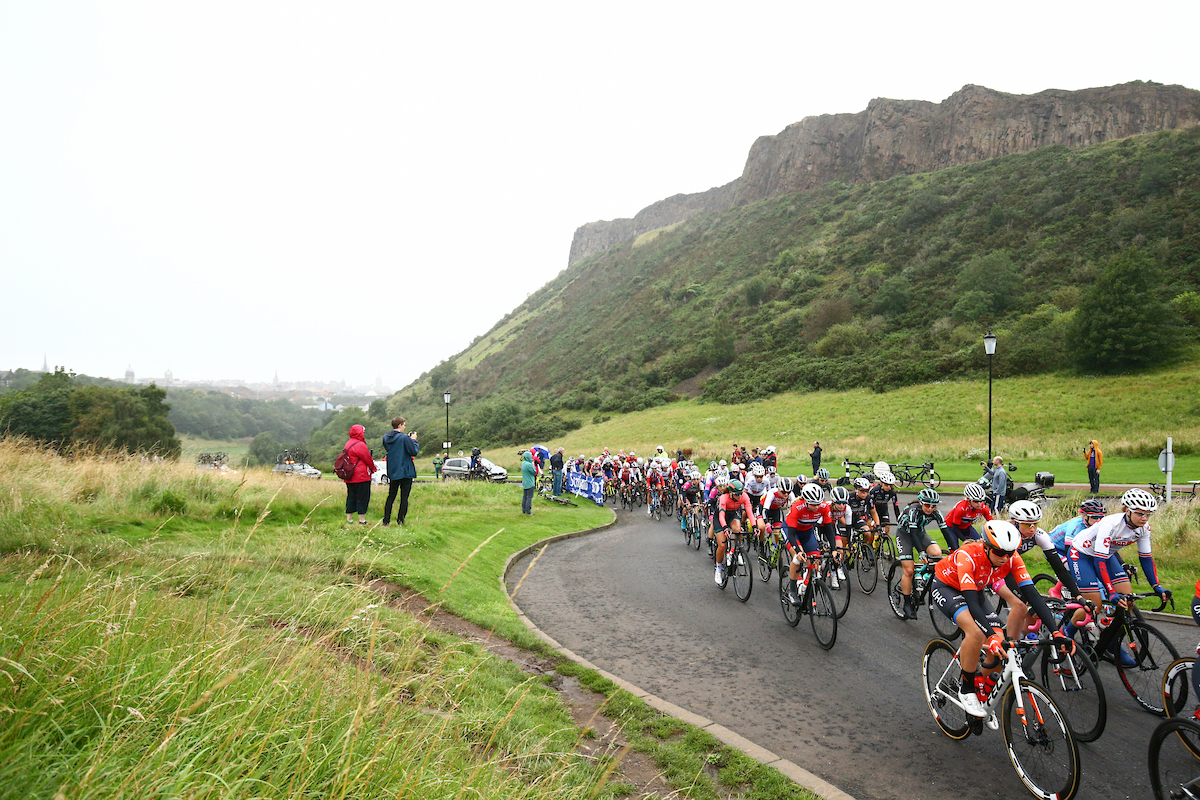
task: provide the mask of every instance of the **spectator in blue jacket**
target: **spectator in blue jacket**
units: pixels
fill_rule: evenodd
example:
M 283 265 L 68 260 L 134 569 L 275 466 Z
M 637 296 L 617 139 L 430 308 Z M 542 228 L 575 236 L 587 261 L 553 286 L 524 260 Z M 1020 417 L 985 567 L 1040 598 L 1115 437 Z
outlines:
M 392 419 L 393 430 L 384 435 L 383 444 L 387 454 L 387 473 L 389 481 L 389 493 L 384 509 L 383 526 L 389 526 L 394 501 L 398 490 L 400 494 L 400 503 L 396 516 L 397 523 L 403 525 L 406 519 L 413 480 L 417 477 L 413 459 L 419 453 L 419 445 L 416 432 L 410 434 L 406 432 L 406 420 L 402 417 L 396 417 Z

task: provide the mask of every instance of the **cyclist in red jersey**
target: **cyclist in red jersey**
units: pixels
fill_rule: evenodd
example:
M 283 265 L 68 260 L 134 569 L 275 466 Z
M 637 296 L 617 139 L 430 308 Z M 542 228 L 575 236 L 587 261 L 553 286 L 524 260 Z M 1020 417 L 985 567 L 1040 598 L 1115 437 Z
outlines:
M 808 559 L 819 555 L 820 551 L 817 535 L 822 534 L 832 541 L 834 524 L 830 504 L 823 501 L 823 490 L 815 484 L 808 483 L 799 488 L 800 497 L 790 508 L 785 518 L 784 525 L 788 547 L 793 554 L 789 570 L 789 598 L 795 605 L 800 602 L 797 590 L 797 583 Z M 793 491 L 798 490 L 794 483 Z
M 745 512 L 748 525 L 753 529 L 755 525 L 755 516 L 748 497 L 743 493 L 743 487 L 740 481 L 731 480 L 728 485 L 728 489 L 717 498 L 717 510 L 715 515 L 713 529 L 717 542 L 715 582 L 721 585 L 724 569 L 724 560 L 726 552 L 729 531 L 740 534 L 742 531 L 739 511 Z
M 1000 520 L 991 520 L 984 524 L 984 541 L 969 541 L 938 563 L 931 591 L 934 605 L 958 625 L 964 635 L 958 654 L 962 673 L 959 700 L 964 709 L 973 716 L 985 716 L 986 685 L 978 682 L 981 650 L 986 645 L 989 653 L 997 658 L 994 663 L 983 665 L 986 673 L 996 672 L 1006 645 L 1002 623 L 982 593 L 985 587 L 1001 579 L 1012 590 L 1020 592 L 1045 625 L 1055 630 L 1054 638 L 1067 652 L 1073 652 L 1074 643 L 1058 629 L 1052 613 L 1036 589 L 1025 565 L 1017 551 L 1022 537 L 1013 524 Z
M 968 483 L 964 490 L 964 497 L 945 517 L 947 531 L 946 535 L 948 548 L 951 552 L 959 546 L 960 541 L 977 540 L 981 537 L 972 524 L 982 516 L 987 522 L 994 518 L 986 503 L 986 491 L 976 483 Z

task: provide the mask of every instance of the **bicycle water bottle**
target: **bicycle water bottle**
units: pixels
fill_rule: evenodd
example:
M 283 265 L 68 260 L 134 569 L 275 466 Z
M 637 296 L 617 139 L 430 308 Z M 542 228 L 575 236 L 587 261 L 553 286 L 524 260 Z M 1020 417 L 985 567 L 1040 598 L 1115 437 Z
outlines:
M 725 564 L 727 567 L 731 567 L 733 563 L 733 548 L 732 544 L 728 545 L 727 552 L 725 558 Z
M 984 673 L 976 682 L 977 691 L 977 695 L 980 701 L 986 703 L 997 685 L 997 672 Z

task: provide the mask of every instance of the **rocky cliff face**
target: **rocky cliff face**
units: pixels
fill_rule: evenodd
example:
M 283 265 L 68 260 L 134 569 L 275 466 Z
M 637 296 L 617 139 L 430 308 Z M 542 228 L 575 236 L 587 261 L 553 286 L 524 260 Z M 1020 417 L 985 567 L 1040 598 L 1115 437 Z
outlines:
M 718 211 L 776 195 L 801 193 L 833 180 L 872 182 L 903 174 L 925 172 L 1023 152 L 1054 144 L 1078 147 L 1153 131 L 1184 128 L 1200 124 L 1200 92 L 1185 87 L 1136 83 L 1077 91 L 1048 90 L 1034 95 L 1012 95 L 969 84 L 942 102 L 874 99 L 859 113 L 807 117 L 775 135 L 760 137 L 752 146 L 741 177 L 728 184 L 695 195 L 677 195 L 645 208 L 633 218 L 588 223 L 575 231 L 569 258 L 570 264 L 644 233 L 704 213 Z

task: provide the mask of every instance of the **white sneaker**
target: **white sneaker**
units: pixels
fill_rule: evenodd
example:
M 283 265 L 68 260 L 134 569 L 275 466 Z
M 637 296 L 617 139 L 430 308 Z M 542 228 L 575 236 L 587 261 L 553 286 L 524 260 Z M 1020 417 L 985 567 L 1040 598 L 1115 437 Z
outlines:
M 981 718 L 985 717 L 988 713 L 984 705 L 978 698 L 977 694 L 973 690 L 968 692 L 960 692 L 958 696 L 959 703 L 962 705 L 967 714 Z
M 985 723 L 989 729 L 994 731 L 999 729 L 999 721 L 994 713 L 989 715 L 985 721 Z
M 846 575 L 842 567 L 839 566 L 836 572 L 838 580 L 846 580 Z
M 719 585 L 722 581 L 723 565 L 717 565 L 715 568 L 715 574 L 714 579 L 715 583 Z
M 839 575 L 835 572 L 829 574 L 829 588 L 836 591 L 840 588 Z

